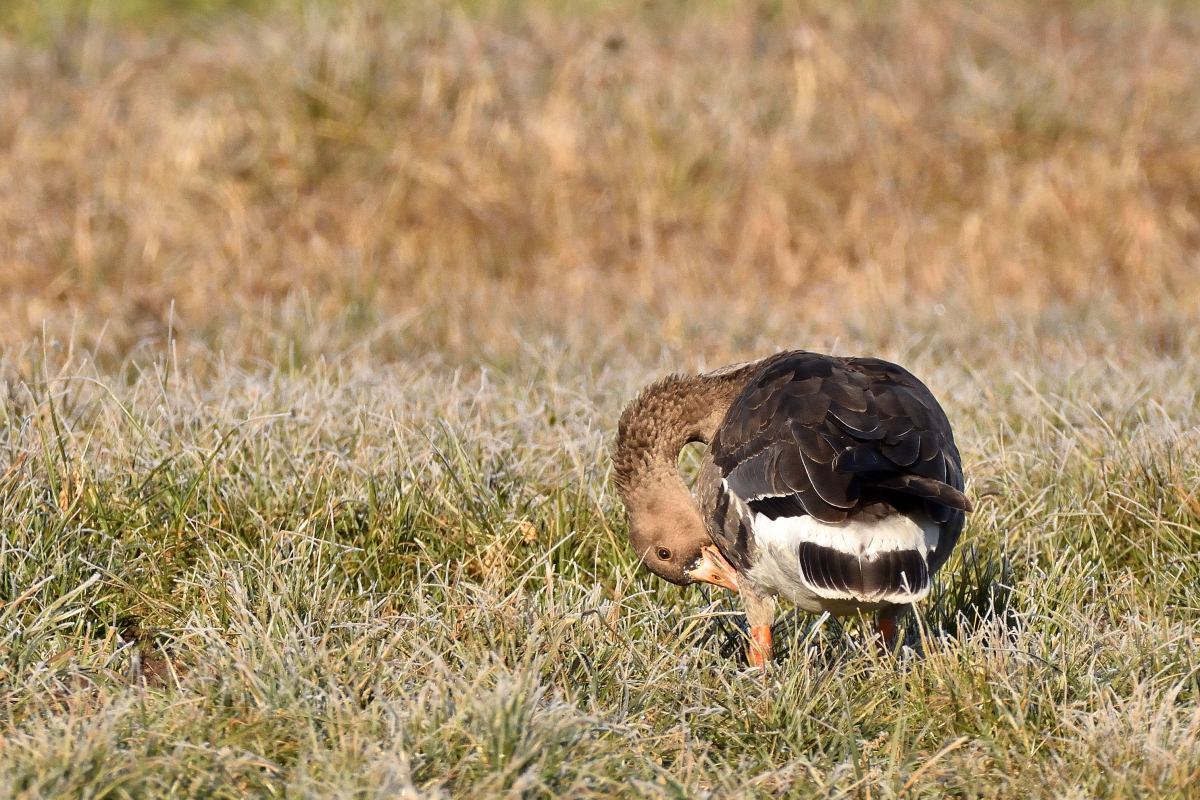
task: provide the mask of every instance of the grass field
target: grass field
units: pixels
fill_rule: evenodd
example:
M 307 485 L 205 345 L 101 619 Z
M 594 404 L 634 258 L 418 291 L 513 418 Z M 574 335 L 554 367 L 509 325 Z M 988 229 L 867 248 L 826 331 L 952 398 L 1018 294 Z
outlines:
M 478 3 L 156 2 L 17 2 L 0 12 L 0 797 L 1189 797 L 1200 780 L 1200 33 L 1200 6 L 1182 3 Z M 787 653 L 767 676 L 746 670 L 739 657 L 736 604 L 727 597 L 668 586 L 634 568 L 607 455 L 619 410 L 643 383 L 670 370 L 707 368 L 789 347 L 893 358 L 927 380 L 954 421 L 976 510 L 901 659 L 882 658 L 857 624 L 791 617 L 778 629 Z

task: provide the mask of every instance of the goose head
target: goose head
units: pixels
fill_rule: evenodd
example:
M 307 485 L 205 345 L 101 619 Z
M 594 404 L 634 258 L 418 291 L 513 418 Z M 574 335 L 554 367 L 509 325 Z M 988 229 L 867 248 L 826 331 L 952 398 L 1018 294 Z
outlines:
M 630 541 L 642 564 L 653 573 L 674 584 L 683 585 L 699 582 L 709 583 L 738 592 L 738 585 L 736 573 L 712 542 L 702 520 L 695 500 L 686 490 L 678 491 L 669 486 L 644 487 L 639 491 L 623 495 L 628 515 Z
M 630 541 L 642 564 L 653 573 L 679 586 L 703 581 L 738 592 L 737 573 L 716 548 L 706 528 L 697 503 L 677 470 L 677 460 L 683 447 L 692 442 L 708 443 L 745 378 L 728 370 L 696 376 L 670 376 L 647 387 L 622 411 L 613 458 L 615 481 L 627 512 Z

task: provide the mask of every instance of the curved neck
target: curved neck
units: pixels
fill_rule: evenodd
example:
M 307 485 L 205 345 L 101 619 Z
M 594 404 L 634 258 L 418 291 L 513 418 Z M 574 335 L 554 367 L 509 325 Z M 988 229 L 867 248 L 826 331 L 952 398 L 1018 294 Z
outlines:
M 681 449 L 690 442 L 710 442 L 729 408 L 750 377 L 761 368 L 762 361 L 755 361 L 699 375 L 672 375 L 647 387 L 625 409 L 620 417 L 616 447 L 613 458 L 616 484 L 627 500 L 642 489 L 658 486 L 679 484 L 686 491 L 676 466 Z

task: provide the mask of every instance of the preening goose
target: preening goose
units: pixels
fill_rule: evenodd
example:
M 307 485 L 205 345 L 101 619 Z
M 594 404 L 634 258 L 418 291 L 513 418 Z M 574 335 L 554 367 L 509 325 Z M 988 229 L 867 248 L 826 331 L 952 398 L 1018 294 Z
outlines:
M 760 667 L 771 658 L 771 628 L 778 596 L 804 610 L 842 615 L 877 611 L 879 630 L 890 647 L 901 615 L 930 591 L 932 577 L 954 548 L 971 505 L 965 494 L 961 462 L 947 417 L 930 391 L 913 374 L 894 364 L 874 358 L 844 358 L 803 351 L 793 351 L 699 375 L 667 377 L 646 388 L 621 414 L 613 459 L 616 484 L 628 513 L 630 542 L 647 568 L 674 584 L 707 582 L 741 593 L 751 631 L 750 661 Z M 677 471 L 681 448 L 692 441 L 707 444 L 693 497 Z

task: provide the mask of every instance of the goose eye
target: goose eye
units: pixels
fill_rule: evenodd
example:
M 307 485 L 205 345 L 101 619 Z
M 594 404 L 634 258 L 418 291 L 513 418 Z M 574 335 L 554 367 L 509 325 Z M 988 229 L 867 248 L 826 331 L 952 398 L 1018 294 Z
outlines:
M 661 547 L 657 549 L 657 554 L 660 559 L 665 561 L 670 560 L 672 555 L 671 550 L 665 547 Z

